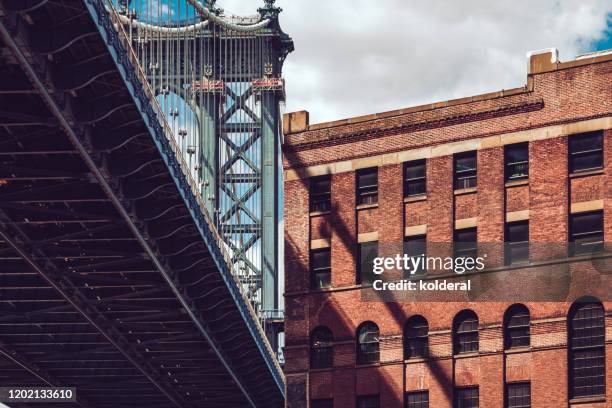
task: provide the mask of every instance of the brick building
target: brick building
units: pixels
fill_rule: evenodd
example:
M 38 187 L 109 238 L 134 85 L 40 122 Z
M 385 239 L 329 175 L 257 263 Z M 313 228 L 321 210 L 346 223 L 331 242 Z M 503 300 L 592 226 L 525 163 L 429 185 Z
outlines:
M 519 407 L 612 407 L 612 307 L 609 275 L 601 274 L 590 280 L 572 282 L 564 300 L 514 302 L 510 299 L 486 302 L 460 298 L 451 301 L 367 302 L 361 297 L 368 286 L 362 275 L 363 263 L 386 244 L 410 245 L 461 242 L 507 243 L 496 273 L 521 273 L 521 262 L 539 262 L 526 243 L 576 244 L 561 258 L 571 275 L 590 267 L 572 261 L 588 251 L 599 253 L 612 238 L 612 53 L 598 53 L 567 62 L 557 62 L 556 50 L 531 54 L 525 87 L 327 123 L 309 124 L 307 111 L 286 114 L 284 119 L 286 324 L 287 407 Z M 543 283 L 535 290 L 545 292 L 550 285 Z

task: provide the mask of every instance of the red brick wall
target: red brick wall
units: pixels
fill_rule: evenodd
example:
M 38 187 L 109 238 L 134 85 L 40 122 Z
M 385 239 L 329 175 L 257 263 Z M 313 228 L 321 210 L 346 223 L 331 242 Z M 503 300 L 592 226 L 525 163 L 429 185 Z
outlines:
M 354 285 L 356 281 L 355 275 L 356 259 L 357 230 L 355 209 L 356 205 L 355 190 L 355 172 L 334 174 L 331 181 L 332 213 L 331 221 L 333 226 L 332 231 L 331 263 L 332 271 L 332 286 L 338 287 L 345 286 Z

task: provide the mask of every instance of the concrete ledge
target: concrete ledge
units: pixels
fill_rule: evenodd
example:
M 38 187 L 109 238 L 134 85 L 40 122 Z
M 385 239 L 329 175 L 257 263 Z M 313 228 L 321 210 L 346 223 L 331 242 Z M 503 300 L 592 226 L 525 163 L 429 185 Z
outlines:
M 463 229 L 475 227 L 477 226 L 477 217 L 472 217 L 474 218 L 471 218 L 455 220 L 455 229 Z
M 427 224 L 423 224 L 421 225 L 411 226 L 405 227 L 405 236 L 408 237 L 413 236 L 426 235 L 427 231 Z
M 327 238 L 325 239 L 321 239 L 311 240 L 310 243 L 310 249 L 320 249 L 327 248 L 331 247 L 331 238 Z
M 604 206 L 604 199 L 596 200 L 586 202 L 572 203 L 571 206 L 571 210 L 570 210 L 572 214 L 599 210 L 603 210 Z
M 530 214 L 529 210 L 520 210 L 522 211 L 507 212 L 506 215 L 506 222 L 513 222 L 527 220 L 529 219 L 529 214 Z
M 358 243 L 363 243 L 367 242 L 378 241 L 378 233 L 377 231 L 375 232 L 364 233 L 358 234 Z

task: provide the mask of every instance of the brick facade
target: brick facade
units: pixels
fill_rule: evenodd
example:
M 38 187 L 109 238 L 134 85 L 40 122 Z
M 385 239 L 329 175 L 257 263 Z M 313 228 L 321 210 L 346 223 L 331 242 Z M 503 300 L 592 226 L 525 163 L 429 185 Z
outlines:
M 504 350 L 504 314 L 514 301 L 475 302 L 466 297 L 447 302 L 367 302 L 362 299 L 363 286 L 357 284 L 358 242 L 376 239 L 382 248 L 402 243 L 405 236 L 426 232 L 427 243 L 452 243 L 455 229 L 475 225 L 479 243 L 504 243 L 506 222 L 528 219 L 530 242 L 567 244 L 570 232 L 569 216 L 573 212 L 604 210 L 604 241 L 612 240 L 612 54 L 562 63 L 552 61 L 550 53 L 531 56 L 527 86 L 518 89 L 330 123 L 310 125 L 304 112 L 286 115 L 284 153 L 285 181 L 286 366 L 288 408 L 308 408 L 314 399 L 333 399 L 333 407 L 354 407 L 357 396 L 379 394 L 381 407 L 404 407 L 404 392 L 428 390 L 430 407 L 453 407 L 454 388 L 478 385 L 480 407 L 504 407 L 505 384 L 531 381 L 531 407 L 551 408 L 573 406 L 597 408 L 612 407 L 612 306 L 609 280 L 573 283 L 565 301 L 547 302 L 522 302 L 530 312 L 530 347 L 517 350 Z M 590 294 L 601 300 L 605 311 L 606 394 L 598 398 L 569 399 L 567 318 L 574 299 Z M 588 131 L 603 131 L 603 168 L 571 176 L 568 167 L 568 137 Z M 453 356 L 452 338 L 453 318 L 467 308 L 478 315 L 479 352 Z M 403 341 L 405 323 L 413 315 L 421 315 L 429 322 L 428 358 L 404 360 Z M 366 321 L 375 322 L 380 331 L 380 363 L 361 366 L 356 364 L 355 338 L 357 328 Z M 318 326 L 327 326 L 333 333 L 333 365 L 328 369 L 309 369 L 310 334 Z M 504 145 L 528 142 L 529 179 L 518 182 L 506 182 L 504 175 Z M 309 252 L 315 243 L 331 248 L 331 288 L 311 289 Z M 454 153 L 477 150 L 477 188 L 453 191 Z M 409 199 L 404 198 L 403 181 L 404 162 L 426 158 L 426 195 Z M 378 167 L 378 204 L 366 206 L 356 204 L 356 169 Z M 309 178 L 327 174 L 331 177 L 331 210 L 320 213 L 309 213 Z M 583 267 L 580 263 L 563 265 L 570 274 Z M 555 291 L 555 285 L 531 288 L 538 292 Z M 531 261 L 543 260 L 546 255 L 531 253 Z M 496 282 L 485 275 L 480 283 Z

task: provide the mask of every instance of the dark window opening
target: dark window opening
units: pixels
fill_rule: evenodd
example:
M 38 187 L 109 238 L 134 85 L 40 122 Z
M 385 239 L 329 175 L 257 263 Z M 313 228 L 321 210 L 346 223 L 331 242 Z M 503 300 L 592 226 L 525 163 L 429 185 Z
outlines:
M 531 408 L 531 389 L 530 382 L 518 382 L 516 383 L 510 383 L 506 385 L 506 408 Z
M 429 408 L 429 393 L 426 389 L 425 391 L 421 391 L 407 392 L 405 396 L 405 408 Z
M 454 354 L 458 354 L 474 352 L 478 352 L 479 348 L 479 333 L 478 329 L 479 323 L 477 315 L 473 311 L 467 310 L 462 310 L 455 318 L 453 324 L 453 332 Z
M 517 222 L 507 223 L 506 225 L 505 264 L 507 265 L 520 264 L 529 262 L 529 221 L 519 221 Z
M 366 322 L 361 325 L 357 331 L 357 364 L 361 365 L 364 364 L 379 363 L 379 330 L 377 325 L 372 322 Z
M 517 304 L 512 306 L 506 311 L 504 319 L 504 338 L 505 348 L 508 349 L 530 346 L 530 314 L 528 309 L 523 305 Z
M 321 211 L 329 211 L 331 208 L 331 176 L 321 176 L 312 178 L 310 182 L 310 212 Z
M 473 228 L 467 228 L 463 229 L 455 230 L 454 235 L 454 243 L 453 248 L 455 257 L 466 257 L 477 258 L 477 230 L 474 226 Z
M 476 151 L 465 152 L 454 156 L 454 189 L 460 189 L 471 188 L 477 186 L 477 160 Z
M 311 369 L 315 369 L 328 368 L 333 366 L 333 336 L 331 330 L 325 326 L 321 326 L 312 331 L 310 342 L 310 365 Z
M 606 376 L 605 369 L 605 320 L 603 306 L 599 302 L 576 303 L 570 312 L 569 327 L 569 369 L 570 397 L 574 398 L 598 396 L 605 395 Z
M 379 408 L 380 404 L 379 397 L 379 395 L 368 395 L 366 396 L 359 396 L 357 397 L 356 406 L 358 408 Z
M 529 176 L 529 160 L 528 143 L 520 143 L 522 144 L 507 145 L 505 148 L 505 178 L 507 182 L 509 181 L 527 179 Z
M 404 169 L 404 196 L 410 196 L 420 195 L 426 193 L 426 160 L 418 160 L 416 161 L 406 162 Z
M 404 359 L 419 358 L 426 358 L 428 354 L 428 322 L 423 316 L 415 315 L 408 319 L 405 329 L 404 336 Z
M 472 387 L 456 388 L 455 389 L 454 408 L 479 408 L 479 386 L 470 386 Z
M 378 255 L 378 243 L 379 242 L 375 241 L 368 242 L 362 243 L 358 245 L 359 253 L 359 261 L 357 277 L 357 284 L 368 284 L 372 283 L 374 279 L 373 266 L 374 260 Z
M 417 258 L 414 263 L 418 262 L 418 266 L 416 270 L 405 270 L 405 278 L 409 278 L 414 275 L 420 276 L 426 274 L 426 260 L 427 248 L 426 235 L 420 235 L 416 236 L 412 236 L 404 238 L 404 254 L 408 255 L 408 256 Z M 422 259 L 419 262 L 418 258 Z M 413 266 L 413 263 L 409 264 Z
M 326 249 L 311 250 L 310 259 L 312 283 L 312 288 L 315 289 L 326 288 L 331 286 L 331 248 L 324 248 Z
M 569 169 L 570 173 L 599 169 L 603 168 L 603 131 L 599 131 L 569 136 Z
M 602 252 L 604 247 L 603 226 L 603 211 L 590 212 L 571 214 L 570 219 L 570 256 L 586 255 L 592 253 Z
M 378 168 L 374 167 L 374 168 L 363 169 L 357 171 L 357 204 L 376 204 L 378 201 Z
M 311 405 L 310 403 L 311 408 L 333 408 L 333 399 L 315 399 L 310 401 Z

